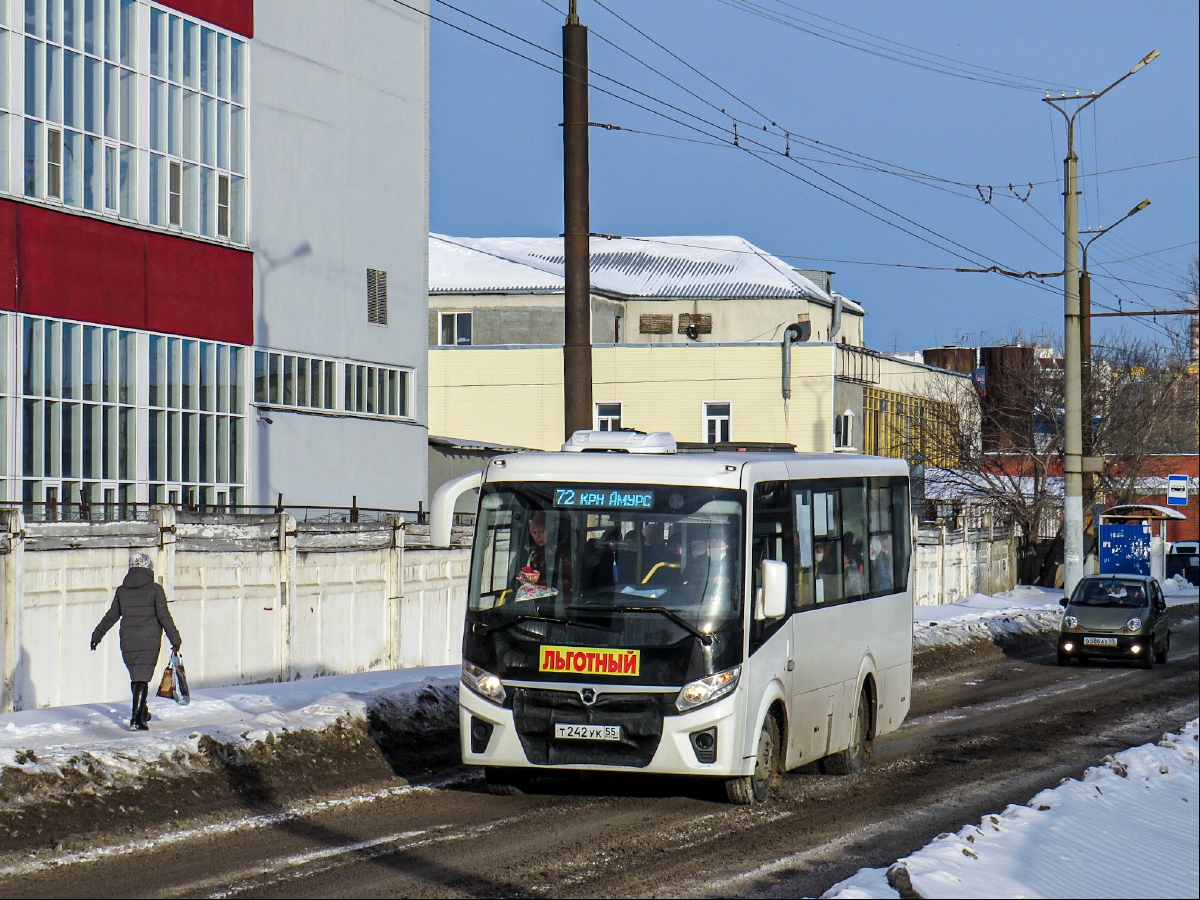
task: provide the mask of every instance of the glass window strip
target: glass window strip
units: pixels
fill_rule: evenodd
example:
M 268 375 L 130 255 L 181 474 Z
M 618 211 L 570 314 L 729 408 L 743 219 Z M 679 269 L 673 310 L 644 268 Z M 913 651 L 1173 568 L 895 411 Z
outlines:
M 245 44 L 232 35 L 152 6 L 147 41 L 143 46 L 137 41 L 139 0 L 60 0 L 33 3 L 40 11 L 26 21 L 25 34 L 0 29 L 0 66 L 16 46 L 25 57 L 25 102 L 20 111 L 26 116 L 24 179 L 13 186 L 0 177 L 0 193 L 14 190 L 32 198 L 166 228 L 175 225 L 187 233 L 245 245 Z M 137 155 L 140 150 L 166 151 L 169 159 L 188 162 L 195 168 L 190 183 L 174 197 L 163 198 L 164 179 L 151 169 L 152 196 L 142 212 L 137 201 Z M 138 78 L 149 79 L 152 95 L 147 122 L 137 116 Z M 0 112 L 11 107 L 5 79 L 0 76 Z M 58 125 L 55 148 L 46 148 L 46 125 Z M 177 104 L 182 86 L 195 98 L 184 111 Z M 188 140 L 183 148 L 177 138 L 179 124 L 184 124 Z M 56 150 L 62 161 L 48 160 L 48 149 Z M 63 129 L 79 129 L 81 136 L 65 133 Z M 172 216 L 171 202 L 183 207 Z

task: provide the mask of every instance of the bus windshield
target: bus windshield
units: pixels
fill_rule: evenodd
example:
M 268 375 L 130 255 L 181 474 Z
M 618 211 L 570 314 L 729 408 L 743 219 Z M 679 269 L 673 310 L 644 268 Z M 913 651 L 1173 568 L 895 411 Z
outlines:
M 538 645 L 661 651 L 667 655 L 642 654 L 653 670 L 655 658 L 663 664 L 645 675 L 659 683 L 675 683 L 695 672 L 706 674 L 737 663 L 741 650 L 743 589 L 744 491 L 664 485 L 503 482 L 483 486 L 470 584 L 467 645 L 476 637 L 486 638 L 476 652 L 507 676 L 518 670 L 534 670 Z

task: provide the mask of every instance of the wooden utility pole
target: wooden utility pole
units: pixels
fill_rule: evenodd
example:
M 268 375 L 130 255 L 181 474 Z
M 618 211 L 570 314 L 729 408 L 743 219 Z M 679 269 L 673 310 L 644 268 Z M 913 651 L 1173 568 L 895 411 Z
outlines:
M 575 0 L 570 0 L 569 14 L 563 29 L 563 54 L 564 228 L 565 290 L 564 395 L 565 435 L 568 439 L 574 431 L 592 429 L 592 383 L 590 285 L 589 137 L 587 29 L 579 23 Z

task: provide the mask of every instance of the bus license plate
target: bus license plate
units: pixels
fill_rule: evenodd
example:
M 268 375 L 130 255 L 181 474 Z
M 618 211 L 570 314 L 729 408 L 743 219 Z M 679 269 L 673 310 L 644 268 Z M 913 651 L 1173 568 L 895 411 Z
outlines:
M 621 741 L 621 727 L 614 725 L 584 725 L 555 723 L 555 739 L 562 739 L 604 741 Z
M 1117 646 L 1118 642 L 1117 637 L 1084 637 L 1083 642 L 1084 646 Z

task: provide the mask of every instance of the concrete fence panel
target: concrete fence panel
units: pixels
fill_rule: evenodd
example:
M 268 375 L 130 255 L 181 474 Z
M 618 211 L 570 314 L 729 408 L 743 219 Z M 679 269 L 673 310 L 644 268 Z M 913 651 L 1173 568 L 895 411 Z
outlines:
M 109 633 L 98 652 L 88 652 L 89 639 L 127 571 L 129 554 L 137 549 L 150 555 L 182 636 L 190 683 L 196 688 L 271 681 L 407 666 L 453 664 L 459 660 L 470 550 L 405 548 L 404 524 L 395 516 L 381 523 L 297 524 L 290 515 L 209 519 L 177 523 L 173 509 L 155 508 L 153 521 L 109 523 L 25 523 L 19 510 L 0 510 L 0 668 L 3 710 L 116 700 L 128 697 L 128 676 L 120 657 L 118 628 Z M 165 666 L 166 640 L 158 666 Z
M 914 604 L 919 605 L 936 605 L 955 602 L 975 593 L 993 594 L 1016 587 L 1016 572 L 1015 543 L 1007 530 L 989 528 L 977 530 L 940 528 L 921 529 L 916 537 L 915 556 Z

